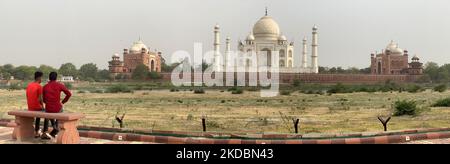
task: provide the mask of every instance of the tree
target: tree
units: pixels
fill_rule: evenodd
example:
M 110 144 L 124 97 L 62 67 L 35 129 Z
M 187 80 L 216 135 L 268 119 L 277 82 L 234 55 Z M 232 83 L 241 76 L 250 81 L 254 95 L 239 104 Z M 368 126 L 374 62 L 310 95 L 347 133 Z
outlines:
M 67 76 L 72 76 L 74 77 L 78 75 L 78 71 L 75 65 L 71 63 L 64 63 L 66 64 L 62 64 L 59 69 L 59 73 L 62 75 Z
M 135 80 L 145 80 L 145 79 L 149 74 L 149 69 L 146 65 L 142 64 L 138 65 L 135 69 L 132 74 L 132 78 Z
M 368 68 L 364 68 L 359 70 L 360 73 L 365 74 L 370 74 L 371 73 L 371 69 L 369 66 Z
M 438 81 L 439 75 L 439 67 L 437 63 L 431 62 L 429 62 L 425 64 L 425 66 L 424 73 L 429 76 L 429 78 L 433 81 Z
M 92 80 L 96 79 L 97 75 L 98 68 L 97 68 L 96 64 L 92 63 L 87 63 L 89 64 L 85 64 L 80 67 L 79 73 L 81 77 L 81 79 L 86 80 Z
M 32 66 L 27 66 L 23 65 L 14 69 L 13 74 L 13 75 L 16 79 L 25 80 L 32 80 L 34 77 L 34 73 L 37 69 L 36 67 Z
M 109 80 L 110 78 L 110 74 L 109 70 L 103 69 L 104 70 L 100 70 L 97 74 L 98 75 L 97 78 L 99 80 Z
M 162 63 L 161 68 L 161 72 L 172 72 L 174 68 L 175 68 L 181 63 L 174 63 L 170 65 L 165 64 L 167 63 Z
M 5 64 L 3 67 L 3 69 L 4 71 L 9 73 L 12 74 L 13 74 L 14 68 L 15 67 L 11 64 Z
M 326 73 L 326 67 L 319 66 L 319 72 L 322 73 Z
M 54 72 L 58 71 L 54 68 L 50 66 L 46 65 L 39 65 L 41 66 L 37 69 L 42 72 L 43 72 L 43 79 L 47 79 L 49 74 L 51 73 L 49 72 Z

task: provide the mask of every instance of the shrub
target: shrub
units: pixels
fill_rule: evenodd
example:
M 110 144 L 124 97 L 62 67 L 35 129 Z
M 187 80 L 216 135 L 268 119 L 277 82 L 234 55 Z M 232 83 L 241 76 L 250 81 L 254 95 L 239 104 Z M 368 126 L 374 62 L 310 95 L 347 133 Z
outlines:
M 83 90 L 79 90 L 78 93 L 85 93 L 87 92 Z
M 10 84 L 10 85 L 8 89 L 8 90 L 12 90 L 10 91 L 15 90 L 19 90 L 24 89 L 21 85 L 20 83 L 14 83 Z
M 227 91 L 231 92 L 237 90 L 235 89 L 239 89 L 236 87 L 231 87 L 233 88 L 229 88 Z
M 394 104 L 394 110 L 395 108 L 394 116 L 411 115 L 416 115 L 418 111 L 417 103 L 414 101 L 402 100 L 400 101 L 396 101 Z
M 171 88 L 170 91 L 171 92 L 178 92 L 179 90 L 175 88 Z
M 96 90 L 92 91 L 92 93 L 104 93 L 104 91 L 102 90 Z
M 72 83 L 70 83 L 66 82 L 65 84 L 64 82 L 65 87 L 70 90 L 70 89 L 74 88 L 73 87 Z
M 117 84 L 119 85 L 114 85 L 107 88 L 106 92 L 111 93 L 130 93 L 133 91 L 125 85 L 121 84 Z
M 292 93 L 290 91 L 284 90 L 279 93 L 282 95 L 290 95 Z
M 293 86 L 296 87 L 300 86 L 301 82 L 300 80 L 296 79 L 293 81 Z
M 203 88 L 198 88 L 194 90 L 194 93 L 197 94 L 204 94 L 205 92 Z
M 162 78 L 162 74 L 161 76 L 158 72 L 149 72 L 149 77 L 152 79 L 161 79 Z
M 432 105 L 434 107 L 450 107 L 450 98 L 444 98 L 446 99 L 441 99 L 437 101 L 437 102 Z
M 417 85 L 413 85 L 409 87 L 408 87 L 407 91 L 411 93 L 413 93 L 422 92 L 424 90 L 421 86 Z
M 435 87 L 434 88 L 433 90 L 437 92 L 445 92 L 447 89 L 447 85 L 446 84 L 443 84 L 439 85 Z
M 337 84 L 331 87 L 328 91 L 328 93 L 348 93 L 353 92 L 350 88 L 340 83 Z
M 240 88 L 236 88 L 236 89 L 232 91 L 232 94 L 242 94 L 243 92 L 244 91 Z
M 144 88 L 144 86 L 142 85 L 136 85 L 134 88 L 134 90 L 143 90 Z

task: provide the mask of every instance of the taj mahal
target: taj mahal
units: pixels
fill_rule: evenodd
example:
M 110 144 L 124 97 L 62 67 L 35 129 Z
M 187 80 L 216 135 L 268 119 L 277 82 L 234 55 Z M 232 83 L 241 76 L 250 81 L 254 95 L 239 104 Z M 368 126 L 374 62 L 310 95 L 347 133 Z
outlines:
M 280 73 L 305 73 L 316 74 L 319 72 L 318 57 L 318 28 L 315 24 L 312 29 L 312 33 L 311 54 L 309 59 L 308 56 L 308 46 L 307 37 L 304 37 L 302 45 L 301 64 L 297 65 L 294 64 L 295 56 L 294 42 L 289 42 L 286 36 L 282 34 L 280 27 L 276 21 L 269 15 L 267 9 L 266 10 L 265 15 L 255 23 L 252 30 L 244 41 L 238 41 L 237 51 L 241 55 L 257 55 L 253 58 L 245 58 L 240 57 L 234 61 L 235 65 L 233 66 L 239 66 L 250 67 L 254 64 L 260 66 L 264 65 L 270 67 L 277 66 Z M 230 65 L 230 61 L 227 57 L 231 51 L 231 38 L 227 36 L 226 40 L 225 53 L 221 53 L 220 48 L 221 44 L 220 35 L 220 26 L 216 25 L 214 28 L 214 57 L 212 62 L 215 68 L 214 69 L 219 72 L 224 72 Z M 308 65 L 308 59 L 312 60 Z M 256 59 L 258 61 L 252 61 L 252 59 Z

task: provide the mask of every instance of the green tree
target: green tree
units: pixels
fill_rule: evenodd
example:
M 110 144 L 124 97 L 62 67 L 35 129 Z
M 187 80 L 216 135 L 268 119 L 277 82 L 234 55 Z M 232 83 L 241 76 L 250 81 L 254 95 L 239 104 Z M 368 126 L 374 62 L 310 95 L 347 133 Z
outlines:
M 53 72 L 56 71 L 54 72 L 58 71 L 54 68 L 50 66 L 46 65 L 39 65 L 41 66 L 37 69 L 42 72 L 43 72 L 43 79 L 47 79 L 49 74 L 51 73 L 49 72 Z
M 360 70 L 359 72 L 363 74 L 370 74 L 371 72 L 371 68 L 370 67 L 361 69 Z
M 27 66 L 23 65 L 14 69 L 13 74 L 13 75 L 16 79 L 25 80 L 32 80 L 34 77 L 34 73 L 37 69 L 36 67 L 32 66 Z
M 85 64 L 80 67 L 79 73 L 81 77 L 81 79 L 86 80 L 92 80 L 96 79 L 97 75 L 98 68 L 97 68 L 96 64 L 92 63 L 87 63 L 89 64 Z
M 100 80 L 109 80 L 110 78 L 110 74 L 109 70 L 104 69 L 99 71 L 98 70 L 97 76 L 98 74 L 97 79 Z
M 180 63 L 174 63 L 170 65 L 165 64 L 167 63 L 162 63 L 161 68 L 161 72 L 172 72 L 174 68 L 178 66 Z
M 149 69 L 146 65 L 142 64 L 138 65 L 135 69 L 132 74 L 132 79 L 137 80 L 145 80 L 145 79 L 149 74 Z
M 429 62 L 425 64 L 425 66 L 424 73 L 429 76 L 429 78 L 433 81 L 439 81 L 439 65 L 436 63 L 433 62 Z
M 328 68 L 320 66 L 319 67 L 319 72 L 325 74 L 329 72 L 327 70 Z
M 10 73 L 8 74 L 13 74 L 13 72 L 15 68 L 12 64 L 5 64 L 3 67 L 3 69 L 4 71 Z
M 66 64 L 62 64 L 59 69 L 59 73 L 62 75 L 67 76 L 71 76 L 76 77 L 78 75 L 78 71 L 75 65 L 71 63 L 64 63 Z

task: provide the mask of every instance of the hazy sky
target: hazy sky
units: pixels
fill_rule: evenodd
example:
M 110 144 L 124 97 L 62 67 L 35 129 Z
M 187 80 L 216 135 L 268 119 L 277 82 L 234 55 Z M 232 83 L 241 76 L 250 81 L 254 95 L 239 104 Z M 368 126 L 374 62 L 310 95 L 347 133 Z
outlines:
M 216 23 L 220 23 L 223 42 L 226 36 L 230 36 L 232 40 L 232 48 L 236 49 L 238 39 L 244 39 L 258 19 L 263 16 L 265 6 L 269 6 L 269 13 L 279 24 L 282 32 L 290 40 L 295 42 L 296 65 L 300 64 L 301 40 L 305 35 L 311 40 L 311 29 L 314 24 L 319 25 L 319 65 L 323 66 L 364 67 L 369 66 L 370 53 L 384 49 L 391 39 L 397 41 L 401 48 L 409 50 L 411 55 L 418 54 L 422 61 L 434 61 L 440 63 L 450 63 L 450 1 L 446 0 L 0 0 L 0 64 L 11 63 L 17 65 L 35 65 L 46 64 L 57 67 L 66 62 L 72 62 L 78 66 L 85 63 L 94 62 L 101 68 L 106 68 L 112 54 L 121 52 L 141 37 L 150 49 L 157 49 L 163 52 L 166 59 L 177 50 L 192 52 L 194 42 L 202 42 L 205 50 L 212 50 L 213 27 Z

